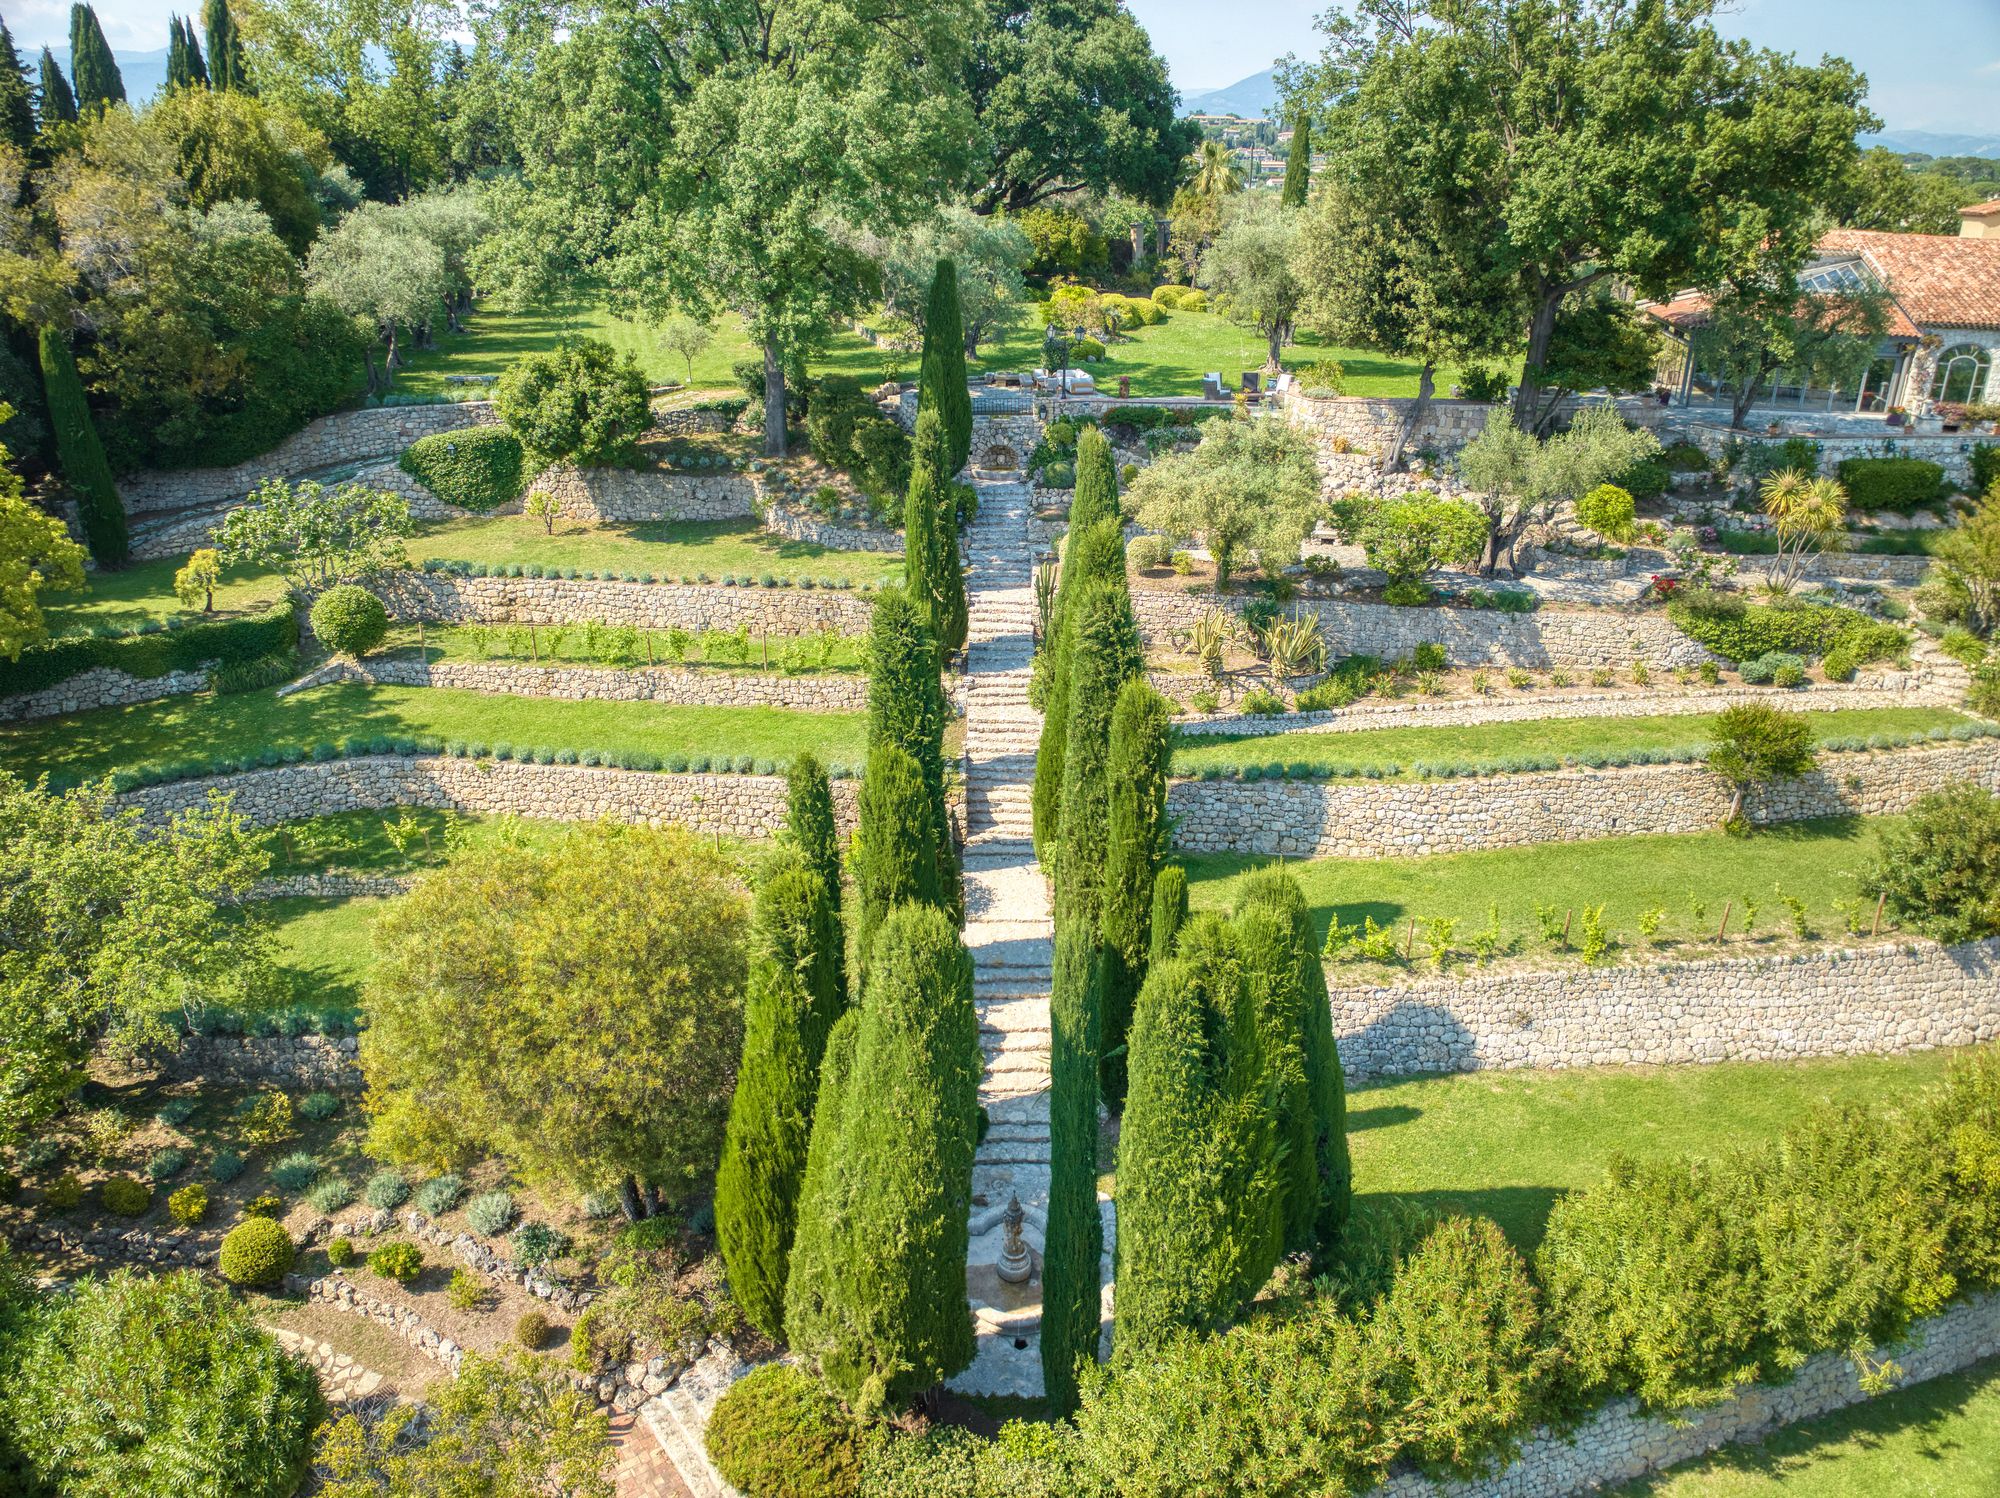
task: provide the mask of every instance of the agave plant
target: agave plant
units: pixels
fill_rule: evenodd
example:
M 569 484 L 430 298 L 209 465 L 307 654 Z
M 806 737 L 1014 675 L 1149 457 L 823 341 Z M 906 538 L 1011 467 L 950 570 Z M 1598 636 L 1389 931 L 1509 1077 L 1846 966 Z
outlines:
M 1187 649 L 1200 662 L 1205 673 L 1211 681 L 1219 682 L 1222 677 L 1225 650 L 1235 631 L 1234 619 L 1225 609 L 1211 606 L 1198 617 L 1187 632 Z
M 1317 613 L 1299 612 L 1272 621 L 1262 629 L 1261 636 L 1274 684 L 1317 670 L 1323 665 L 1326 655 L 1326 645 Z

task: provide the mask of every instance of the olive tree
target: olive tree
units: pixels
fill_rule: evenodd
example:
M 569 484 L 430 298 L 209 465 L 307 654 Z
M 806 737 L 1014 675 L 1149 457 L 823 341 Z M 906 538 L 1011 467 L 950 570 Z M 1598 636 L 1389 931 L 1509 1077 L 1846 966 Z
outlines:
M 1139 472 L 1126 498 L 1144 527 L 1180 539 L 1201 539 L 1216 560 L 1218 592 L 1226 588 L 1239 554 L 1248 550 L 1268 574 L 1295 563 L 1318 510 L 1320 483 L 1314 455 L 1306 440 L 1281 420 L 1259 419 L 1208 423 L 1199 445 L 1192 451 L 1164 456 Z
M 1648 431 L 1628 428 L 1614 407 L 1596 406 L 1580 412 L 1567 430 L 1542 440 L 1516 426 L 1505 414 L 1496 411 L 1480 434 L 1460 452 L 1457 462 L 1460 477 L 1487 518 L 1489 528 L 1480 562 L 1481 574 L 1490 576 L 1503 567 L 1518 576 L 1524 571 L 1516 551 L 1530 527 L 1549 523 L 1562 500 L 1573 501 L 1659 450 L 1658 440 Z

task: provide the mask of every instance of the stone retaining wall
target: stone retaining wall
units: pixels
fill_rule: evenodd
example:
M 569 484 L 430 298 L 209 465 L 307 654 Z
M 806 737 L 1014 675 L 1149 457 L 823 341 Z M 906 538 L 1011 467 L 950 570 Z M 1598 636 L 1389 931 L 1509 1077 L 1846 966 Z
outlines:
M 293 476 L 320 469 L 396 455 L 422 436 L 478 425 L 498 424 L 491 402 L 479 401 L 362 409 L 334 413 L 314 421 L 264 454 L 230 467 L 173 471 L 145 471 L 123 477 L 117 484 L 129 515 L 136 515 L 218 503 L 244 495 L 269 476 Z
M 1339 440 L 1378 458 L 1392 447 L 1415 398 L 1310 397 L 1301 393 L 1287 397 L 1282 406 L 1284 417 L 1330 454 Z M 1494 411 L 1503 408 L 1493 404 L 1435 398 L 1407 446 L 1412 453 L 1426 448 L 1453 454 L 1479 434 Z
M 413 519 L 422 522 L 444 521 L 467 517 L 475 512 L 447 504 L 418 479 L 403 469 L 398 462 L 392 460 L 370 466 L 357 473 L 352 481 L 366 488 L 395 494 L 406 502 Z M 502 506 L 501 510 L 518 506 Z
M 1682 633 L 1661 613 L 1545 608 L 1526 614 L 1447 607 L 1413 608 L 1302 597 L 1292 607 L 1317 614 L 1330 649 L 1337 655 L 1360 653 L 1391 659 L 1406 656 L 1420 643 L 1442 643 L 1451 665 L 1585 669 L 1626 667 L 1641 659 L 1654 669 L 1694 666 L 1716 657 Z M 1131 597 L 1142 637 L 1149 648 L 1165 648 L 1208 609 L 1220 604 L 1240 616 L 1248 600 L 1234 594 L 1219 601 L 1213 594 L 1135 586 Z
M 883 554 L 901 554 L 904 550 L 904 538 L 901 532 L 884 528 L 847 525 L 776 499 L 769 499 L 761 515 L 764 529 L 792 541 L 821 546 L 830 550 L 859 551 Z
M 843 673 L 791 676 L 668 667 L 619 669 L 578 666 L 544 667 L 483 662 L 442 661 L 426 665 L 416 660 L 363 660 L 344 666 L 347 678 L 378 684 L 435 687 L 570 700 L 650 701 L 663 704 L 733 706 L 769 705 L 809 711 L 862 711 L 866 706 L 868 683 L 864 674 Z
M 1646 1413 L 1634 1399 L 1615 1400 L 1566 1433 L 1543 1428 L 1527 1439 L 1514 1461 L 1496 1475 L 1460 1480 L 1433 1480 L 1416 1473 L 1400 1473 L 1374 1489 L 1369 1498 L 1561 1498 L 1622 1483 L 1692 1459 L 1724 1445 L 1758 1440 L 1773 1430 L 1857 1404 L 1869 1398 L 1851 1357 L 1830 1351 L 1810 1358 L 1786 1385 L 1749 1385 L 1719 1405 L 1668 1415 Z M 1917 1323 L 1903 1344 L 1887 1351 L 1899 1369 L 1896 1385 L 1907 1386 L 1955 1372 L 2000 1352 L 2000 1297 L 1980 1294 L 1958 1302 L 1939 1315 Z
M 1973 1044 L 2000 1037 L 2000 938 L 1945 947 L 1926 941 L 1760 958 L 1725 958 L 1434 978 L 1408 985 L 1340 988 L 1340 968 L 1328 965 L 1335 1034 L 1348 1077 L 1526 1068 L 1796 1060 L 1816 1056 L 1898 1053 Z
M 1912 458 L 1938 464 L 1949 482 L 1965 488 L 1971 481 L 1971 449 L 1976 445 L 2000 445 L 2000 439 L 1988 434 L 1944 433 L 1891 435 L 1896 430 L 1883 426 L 1880 435 L 1846 437 L 1819 435 L 1809 437 L 1820 446 L 1819 472 L 1833 476 L 1841 460 L 1886 457 Z M 1662 430 L 1662 441 L 1688 440 L 1719 461 L 1727 443 L 1753 441 L 1780 443 L 1786 438 L 1750 437 L 1725 425 L 1670 415 Z
M 570 822 L 610 819 L 630 823 L 683 825 L 693 830 L 754 838 L 770 837 L 783 825 L 788 804 L 783 776 L 662 773 L 432 756 L 377 756 L 298 764 L 143 788 L 118 798 L 155 824 L 184 809 L 205 805 L 212 789 L 230 794 L 236 811 L 257 826 L 344 812 L 406 806 Z M 848 779 L 832 783 L 836 815 L 845 831 L 853 825 L 859 781 Z
M 287 1088 L 359 1091 L 363 1085 L 357 1062 L 358 1042 L 353 1036 L 334 1037 L 311 1034 L 296 1036 L 186 1036 L 179 1050 L 161 1058 L 160 1071 L 170 1080 L 194 1080 L 248 1086 L 276 1085 Z
M 745 518 L 755 514 L 761 497 L 756 479 L 746 474 L 685 475 L 659 471 L 616 468 L 585 468 L 558 464 L 528 481 L 524 492 L 540 490 L 562 499 L 564 519 L 606 522 L 703 521 Z
M 1730 798 L 1720 779 L 1698 763 L 1401 781 L 1175 780 L 1167 793 L 1176 847 L 1185 852 L 1364 858 L 1439 854 L 1636 834 L 1683 833 L 1714 829 L 1723 822 Z M 1853 753 L 1821 752 L 1819 766 L 1806 775 L 1751 795 L 1745 810 L 1754 823 L 1769 823 L 1837 815 L 1900 814 L 1925 793 L 1970 780 L 2000 792 L 2000 738 Z
M 74 713 L 107 707 L 130 705 L 203 691 L 208 687 L 207 671 L 171 672 L 155 678 L 135 677 L 114 668 L 98 666 L 88 669 L 47 688 L 0 698 L 0 721 L 15 721 Z
M 407 892 L 415 882 L 415 875 L 375 875 L 341 872 L 317 872 L 273 876 L 255 881 L 246 897 L 251 901 L 298 898 L 333 899 L 392 897 Z
M 747 623 L 753 631 L 777 634 L 811 634 L 827 628 L 848 636 L 866 634 L 872 614 L 872 595 L 860 590 L 742 587 L 712 585 L 456 576 L 452 574 L 403 571 L 380 578 L 376 588 L 395 619 L 451 623 L 578 623 L 591 621 L 649 629 L 732 630 Z
M 683 436 L 720 434 L 729 431 L 731 423 L 722 411 L 687 408 L 673 409 L 654 409 L 652 416 L 652 431 L 666 435 Z

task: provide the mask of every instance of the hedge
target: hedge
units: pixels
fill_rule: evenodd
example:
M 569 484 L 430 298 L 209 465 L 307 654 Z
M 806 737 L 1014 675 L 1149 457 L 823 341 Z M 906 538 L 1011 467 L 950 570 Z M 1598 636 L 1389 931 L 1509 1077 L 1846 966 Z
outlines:
M 400 454 L 399 465 L 448 505 L 474 511 L 490 510 L 518 498 L 522 492 L 524 457 L 519 439 L 505 427 L 475 427 L 470 429 L 437 433 L 420 438 Z
M 293 605 L 288 600 L 254 616 L 218 620 L 181 616 L 128 633 L 65 637 L 25 650 L 16 661 L 0 660 L 0 696 L 43 690 L 95 667 L 113 668 L 139 679 L 154 679 L 172 672 L 193 670 L 210 661 L 228 666 L 291 653 L 296 646 L 297 628 Z
M 1943 498 L 1943 469 L 1937 464 L 1913 458 L 1849 458 L 1837 464 L 1838 477 L 1847 491 L 1852 508 L 1862 511 L 1888 511 L 1905 514 Z
M 1673 601 L 1666 610 L 1672 623 L 1690 638 L 1733 662 L 1755 659 L 1775 651 L 1818 657 L 1839 646 L 1845 646 L 1849 657 L 1858 663 L 1887 658 L 1907 647 L 1909 637 L 1896 626 L 1845 607 L 1788 599 L 1761 606 L 1751 605 L 1732 595 L 1719 594 Z

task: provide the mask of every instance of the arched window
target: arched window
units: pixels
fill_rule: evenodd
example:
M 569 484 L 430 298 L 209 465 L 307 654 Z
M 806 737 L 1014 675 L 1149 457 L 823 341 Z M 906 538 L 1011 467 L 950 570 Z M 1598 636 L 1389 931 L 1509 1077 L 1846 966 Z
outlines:
M 1934 401 L 1953 403 L 1969 403 L 1981 401 L 1987 388 L 1994 352 L 1989 348 L 1971 344 L 1958 344 L 1940 353 L 1929 397 Z

